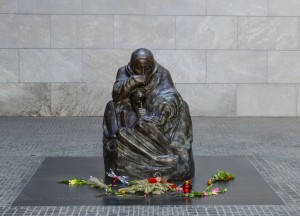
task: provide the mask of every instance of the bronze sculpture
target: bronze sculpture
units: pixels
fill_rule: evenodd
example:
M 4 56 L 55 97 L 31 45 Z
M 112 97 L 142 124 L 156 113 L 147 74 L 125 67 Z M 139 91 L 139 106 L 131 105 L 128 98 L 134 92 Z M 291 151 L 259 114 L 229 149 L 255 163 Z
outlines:
M 147 49 L 141 48 L 133 52 L 129 63 L 118 70 L 112 93 L 113 100 L 108 103 L 104 114 L 103 125 L 103 153 L 106 172 L 110 169 L 114 170 L 117 175 L 125 175 L 138 179 L 152 177 L 155 172 L 158 172 L 170 179 L 176 180 L 191 179 L 194 175 L 194 163 L 192 151 L 192 123 L 188 106 L 177 91 L 168 70 L 163 67 L 156 62 L 151 51 Z

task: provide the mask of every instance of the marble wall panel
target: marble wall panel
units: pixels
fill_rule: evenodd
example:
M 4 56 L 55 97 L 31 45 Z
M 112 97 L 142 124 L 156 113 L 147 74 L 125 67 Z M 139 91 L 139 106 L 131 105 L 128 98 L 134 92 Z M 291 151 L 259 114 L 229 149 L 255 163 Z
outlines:
M 43 83 L 30 84 L 14 83 L 0 83 L 0 116 L 50 116 L 50 85 Z
M 0 13 L 18 13 L 18 0 L 0 0 Z
M 300 1 L 298 0 L 269 0 L 269 15 L 274 16 L 300 16 Z
M 238 49 L 251 49 L 274 50 L 296 50 L 298 45 L 298 17 L 238 17 Z
M 225 0 L 227 1 L 221 0 L 208 0 L 207 3 L 207 15 L 227 15 L 248 16 L 267 16 L 268 14 L 268 0 Z
M 24 49 L 20 51 L 20 78 L 21 82 L 82 82 L 82 50 L 66 49 Z
M 180 16 L 176 18 L 176 48 L 181 49 L 237 49 L 237 17 L 207 16 Z
M 177 89 L 189 106 L 191 115 L 194 116 L 234 116 L 236 113 L 236 85 L 230 84 L 176 84 Z
M 154 0 L 150 1 L 145 1 L 145 14 L 158 15 L 206 15 L 206 0 Z
M 113 16 L 105 15 L 53 15 L 51 18 L 51 47 L 56 48 L 113 48 Z
M 154 56 L 157 61 L 164 67 L 169 70 L 173 80 L 176 83 L 204 83 L 206 78 L 206 51 L 200 50 L 153 50 Z
M 0 48 L 50 48 L 50 16 L 44 15 L 14 15 L 0 14 Z
M 296 108 L 297 104 L 296 100 L 297 96 L 297 86 L 293 85 L 267 84 L 268 85 L 260 84 L 250 84 L 248 85 L 238 85 L 237 92 L 237 115 L 240 116 L 296 116 Z
M 114 23 L 114 42 L 115 48 L 125 48 L 136 49 L 142 47 L 153 49 L 171 49 L 175 48 L 175 17 L 169 16 L 115 16 Z
M 19 82 L 19 59 L 18 50 L 16 49 L 0 49 L 0 82 Z
M 210 83 L 266 83 L 267 79 L 268 64 L 267 51 L 235 51 L 209 50 L 207 54 L 207 82 Z
M 108 101 L 112 100 L 112 95 L 111 97 L 112 89 L 112 84 L 95 84 L 77 83 L 68 84 L 52 84 L 51 89 L 51 115 L 56 116 L 103 116 L 106 104 Z
M 269 71 L 268 78 L 268 82 L 273 83 L 300 83 L 300 52 L 298 51 L 269 51 L 268 57 L 269 57 L 268 65 Z
M 83 14 L 143 14 L 144 12 L 144 0 L 129 0 L 131 1 L 125 0 L 84 0 L 82 1 L 83 9 Z
M 19 12 L 21 13 L 42 14 L 80 14 L 82 10 L 81 0 L 19 0 Z
M 83 82 L 94 82 L 113 85 L 115 81 L 118 69 L 123 66 L 128 64 L 130 60 L 131 54 L 133 50 L 104 50 L 92 49 L 88 49 L 83 51 Z

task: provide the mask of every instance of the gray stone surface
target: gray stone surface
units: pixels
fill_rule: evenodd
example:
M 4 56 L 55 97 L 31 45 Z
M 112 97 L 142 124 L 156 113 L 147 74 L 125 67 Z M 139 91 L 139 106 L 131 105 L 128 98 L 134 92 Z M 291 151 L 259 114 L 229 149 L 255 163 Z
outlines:
M 19 13 L 43 14 L 80 14 L 82 10 L 82 1 L 80 0 L 28 0 L 19 0 Z
M 0 13 L 17 13 L 18 11 L 18 0 L 0 0 Z
M 75 83 L 71 84 L 51 84 L 51 114 L 55 116 L 103 116 L 106 104 L 108 101 L 112 100 L 111 91 L 112 93 L 112 84 L 86 84 Z
M 169 16 L 122 16 L 118 15 L 114 17 L 114 48 L 126 48 L 135 49 L 139 47 L 146 47 L 150 49 L 175 49 L 175 17 Z
M 113 48 L 113 16 L 105 15 L 55 15 L 51 17 L 51 47 L 56 48 Z
M 176 48 L 183 49 L 237 49 L 237 17 L 223 16 L 177 16 L 176 19 Z
M 132 50 L 116 50 L 110 49 L 106 50 L 90 49 L 84 49 L 83 52 L 83 82 L 94 82 L 113 85 L 115 81 L 118 69 L 123 66 L 127 64 L 130 60 L 130 55 L 131 57 Z
M 210 0 L 208 1 L 207 2 L 207 15 L 228 15 L 249 16 L 267 16 L 268 14 L 268 0 L 229 0 L 225 1 L 221 0 Z
M 158 62 L 160 64 L 164 67 L 170 71 L 172 78 L 175 83 L 204 83 L 206 78 L 206 52 L 201 50 L 153 50 L 154 57 Z
M 187 84 L 175 84 L 178 91 L 182 96 L 184 100 L 188 103 L 190 110 L 191 116 L 216 116 L 220 114 L 223 116 L 232 116 L 236 114 L 236 85 L 230 84 L 195 84 L 191 85 Z
M 133 0 L 127 1 L 129 0 L 112 0 L 108 1 L 106 0 L 83 0 L 82 2 L 83 10 L 83 14 L 143 14 L 144 12 L 144 1 L 142 0 Z
M 0 116 L 50 116 L 50 85 L 41 83 L 33 84 L 9 83 L 0 83 Z
M 238 17 L 238 49 L 252 49 L 275 50 L 296 50 L 298 45 L 298 17 Z
M 67 118 L 21 118 L 15 117 L 7 118 L 1 117 L 0 122 L 0 185 L 0 215 L 122 215 L 235 215 L 251 216 L 264 215 L 285 215 L 298 216 L 300 212 L 299 202 L 300 198 L 299 175 L 300 162 L 299 158 L 300 150 L 299 146 L 300 140 L 300 119 L 296 118 L 199 118 L 193 117 L 194 134 L 193 151 L 195 156 L 208 155 L 212 156 L 223 155 L 245 155 L 252 156 L 251 162 L 258 171 L 281 199 L 285 202 L 285 206 L 265 205 L 204 205 L 182 206 L 173 205 L 167 206 L 116 206 L 112 207 L 98 206 L 30 206 L 11 207 L 12 203 L 28 182 L 46 156 L 84 156 L 89 157 L 102 155 L 102 149 L 101 145 L 102 133 L 101 126 L 102 118 L 79 117 Z
M 268 54 L 269 59 L 268 64 L 269 71 L 268 76 L 268 82 L 273 83 L 300 83 L 300 52 L 294 51 L 279 51 L 281 52 L 274 51 L 270 51 Z
M 237 85 L 237 115 L 240 116 L 296 116 L 297 102 L 297 85 L 272 84 L 274 85 L 249 84 L 250 85 Z
M 145 14 L 158 15 L 206 15 L 206 1 L 204 0 L 184 0 L 186 1 L 180 0 L 154 0 L 150 1 L 145 1 Z
M 104 194 L 106 192 L 85 186 L 76 188 L 61 184 L 57 184 L 57 179 L 68 179 L 75 176 L 83 179 L 87 179 L 91 176 L 95 176 L 104 180 L 108 184 L 112 184 L 112 179 L 105 179 L 105 174 L 103 157 L 48 157 L 46 158 L 17 198 L 11 206 L 57 206 L 80 205 L 102 205 L 106 206 L 131 205 L 184 205 L 188 206 L 193 205 L 285 205 L 279 197 L 270 187 L 253 166 L 249 159 L 244 156 L 201 156 L 199 157 L 194 157 L 195 165 L 195 175 L 191 182 L 194 189 L 203 190 L 207 187 L 206 183 L 208 178 L 212 175 L 219 169 L 225 170 L 238 176 L 238 180 L 231 181 L 224 184 L 218 182 L 213 186 L 222 188 L 226 187 L 229 190 L 223 195 L 211 197 L 207 197 L 204 199 L 186 199 L 182 197 L 175 197 L 175 194 L 165 194 L 161 196 L 154 196 L 150 195 L 145 198 L 133 197 L 126 197 L 104 196 L 96 198 L 96 195 Z M 126 186 L 118 184 L 118 188 Z M 173 182 L 179 185 L 183 182 Z M 206 166 L 201 165 L 206 164 Z
M 16 49 L 0 49 L 0 82 L 18 82 L 19 80 L 19 59 L 18 50 Z
M 208 51 L 207 56 L 207 82 L 210 83 L 266 83 L 267 80 L 268 64 L 267 52 L 261 51 L 217 51 Z
M 274 16 L 299 16 L 300 14 L 300 2 L 297 0 L 287 0 L 283 1 L 279 0 L 269 0 L 269 15 Z
M 82 51 L 73 49 L 21 49 L 20 52 L 20 76 L 21 82 L 82 82 Z
M 50 16 L 44 15 L 14 15 L 0 14 L 0 48 L 50 48 Z
M 0 83 L 58 83 L 113 84 L 117 69 L 127 63 L 132 51 L 141 47 L 149 48 L 154 52 L 159 62 L 169 70 L 175 83 L 190 85 L 198 84 L 237 84 L 246 88 L 248 84 L 264 84 L 264 88 L 273 88 L 267 85 L 280 84 L 296 85 L 300 83 L 299 67 L 300 33 L 300 4 L 298 0 L 156 0 L 149 1 L 139 0 L 0 0 Z M 257 105 L 257 112 L 250 109 L 244 112 L 245 116 L 266 113 L 269 108 L 267 101 L 275 101 L 277 89 L 266 94 L 267 100 L 261 100 L 257 91 L 249 92 Z M 296 101 L 297 95 L 292 95 L 285 95 L 280 94 L 280 98 L 290 98 L 273 104 L 272 109 L 281 111 L 267 112 L 275 116 L 295 116 L 289 107 L 282 109 L 286 100 Z M 228 111 L 228 106 L 212 105 L 218 108 L 211 112 L 207 110 L 204 115 L 220 116 L 234 112 Z M 84 107 L 84 111 L 75 111 L 89 115 L 87 110 L 94 110 L 94 107 Z M 192 94 L 195 101 L 203 101 L 203 96 Z M 20 107 L 25 102 L 20 98 L 13 103 Z M 241 110 L 251 102 L 237 103 Z M 201 88 L 201 92 L 211 92 L 210 85 L 206 85 L 207 89 Z M 222 90 L 215 90 L 213 95 L 223 95 Z M 232 96 L 229 101 L 220 104 L 232 104 Z M 14 115 L 25 115 L 21 110 Z M 204 112 L 193 110 L 197 115 Z M 216 101 L 214 97 L 205 100 Z M 12 115 L 3 111 L 3 115 Z M 31 111 L 35 112 L 34 104 Z

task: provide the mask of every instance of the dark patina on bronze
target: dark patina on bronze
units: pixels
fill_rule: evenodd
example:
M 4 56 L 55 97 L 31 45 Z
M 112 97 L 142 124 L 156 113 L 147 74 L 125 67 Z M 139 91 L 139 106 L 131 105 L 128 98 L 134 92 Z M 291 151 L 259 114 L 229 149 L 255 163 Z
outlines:
M 192 123 L 188 106 L 176 89 L 168 70 L 156 62 L 151 51 L 147 49 L 141 48 L 133 52 L 129 63 L 118 70 L 112 93 L 113 100 L 108 103 L 104 114 L 103 125 L 103 153 L 105 166 L 105 170 L 113 169 L 117 175 L 126 175 L 133 178 L 138 179 L 153 177 L 154 172 L 158 172 L 170 179 L 177 180 L 191 179 L 194 175 L 194 161 L 192 151 Z

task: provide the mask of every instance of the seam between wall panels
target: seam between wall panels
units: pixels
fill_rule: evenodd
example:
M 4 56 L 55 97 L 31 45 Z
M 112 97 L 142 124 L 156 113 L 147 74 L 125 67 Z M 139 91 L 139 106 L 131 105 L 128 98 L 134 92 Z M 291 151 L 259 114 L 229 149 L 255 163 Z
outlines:
M 298 38 L 297 36 L 298 41 L 297 39 L 298 45 L 298 50 L 300 50 L 299 42 L 300 36 L 299 31 L 300 33 L 299 28 L 300 28 L 299 24 L 300 22 L 299 21 L 300 17 L 298 17 Z
M 267 69 L 266 80 L 266 84 L 270 83 L 269 82 L 269 50 L 267 50 Z
M 82 61 L 81 70 L 81 83 L 83 83 L 83 49 L 81 49 L 82 60 L 81 58 Z
M 87 15 L 104 16 L 109 16 L 114 15 L 116 14 L 108 13 L 100 13 L 102 14 L 90 13 L 80 14 L 72 13 L 60 14 L 40 13 L 9 13 L 5 12 L 7 13 L 0 13 L 2 15 L 41 15 L 48 16 L 52 15 L 59 16 L 66 16 L 72 15 L 83 16 Z M 117 14 L 115 15 L 124 16 L 146 16 L 151 17 L 156 16 L 169 17 L 173 16 L 192 17 L 207 17 L 205 16 L 214 17 L 237 17 L 237 15 L 225 15 L 227 14 L 219 15 L 193 15 L 195 14 L 189 15 L 183 14 L 177 15 L 171 14 L 173 15 L 166 15 L 162 14 L 158 15 L 138 14 Z M 285 15 L 279 16 L 271 15 L 273 16 L 261 15 L 250 15 L 252 16 L 246 15 L 238 15 L 238 17 L 243 17 L 247 18 L 250 17 L 259 18 L 266 17 L 283 18 L 300 17 L 297 15 Z
M 115 47 L 115 15 L 113 15 L 113 50 Z
M 174 34 L 175 38 L 175 50 L 177 50 L 177 16 L 175 16 L 175 36 Z
M 239 17 L 237 15 L 237 47 L 236 45 L 237 49 L 238 51 L 239 49 L 239 23 L 238 25 L 239 21 Z
M 52 41 L 52 37 L 51 39 L 52 35 L 51 37 L 52 26 L 51 28 L 52 24 L 52 15 L 50 15 L 50 34 L 49 32 L 50 36 L 50 50 L 52 47 L 52 42 L 51 44 Z
M 206 69 L 205 78 L 205 82 L 203 83 L 207 83 L 208 73 L 208 63 L 207 59 L 208 51 L 206 48 L 205 52 L 206 58 Z
M 52 116 L 52 83 L 50 83 L 50 116 Z
M 298 104 L 299 100 L 298 102 L 299 90 L 299 83 L 297 86 L 296 92 L 297 90 L 296 95 L 296 117 L 298 117 Z M 300 108 L 300 107 L 299 106 L 299 108 Z
M 91 47 L 87 48 L 76 47 L 72 48 L 66 47 L 55 47 L 51 48 L 47 47 L 34 48 L 36 47 L 26 48 L 17 48 L 19 47 L 12 48 L 0 47 L 0 50 L 13 50 L 18 49 L 27 50 L 36 49 L 34 50 L 47 49 L 51 49 L 62 50 L 60 49 L 69 50 L 71 49 L 76 50 L 86 49 L 93 50 L 102 50 L 113 49 L 111 48 L 106 48 L 102 47 L 96 48 Z M 271 49 L 267 50 L 261 49 L 239 49 L 239 51 L 267 51 L 286 52 L 296 52 L 300 51 L 300 50 L 279 50 Z M 213 51 L 236 51 L 236 49 L 193 49 L 189 48 L 185 49 L 181 48 L 176 50 L 199 50 L 206 51 L 204 50 Z M 175 50 L 171 48 L 156 48 L 154 49 L 150 49 L 153 50 Z M 131 50 L 135 48 L 133 48 L 116 48 L 119 50 Z
M 235 84 L 236 90 L 235 101 L 236 105 L 235 116 L 238 116 L 238 92 L 237 87 L 238 89 L 238 84 Z
M 21 73 L 20 60 L 20 49 L 18 49 L 18 63 L 19 77 L 19 83 L 21 83 Z

